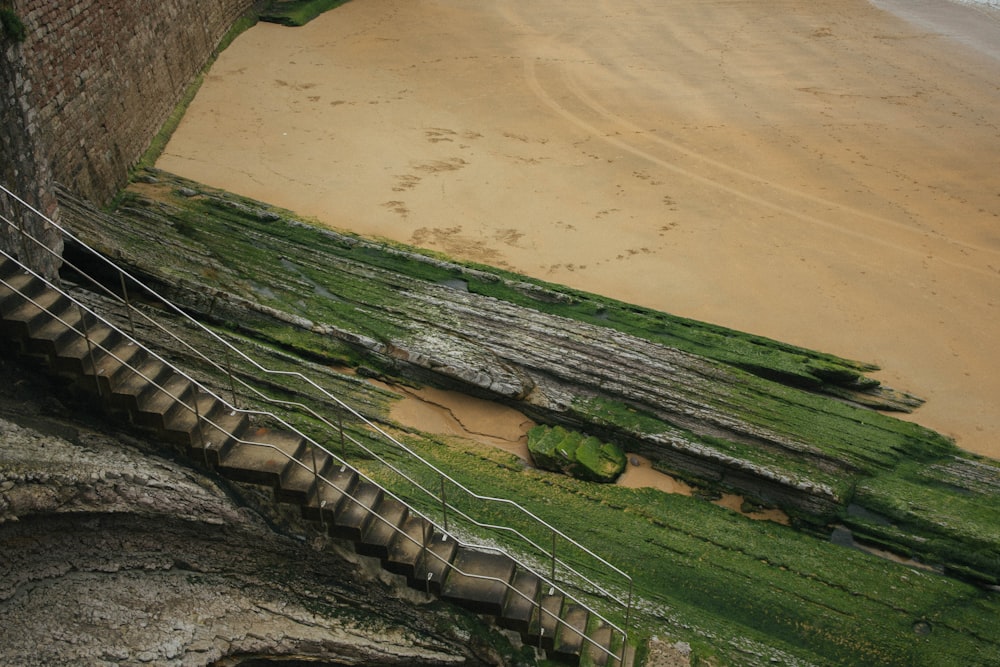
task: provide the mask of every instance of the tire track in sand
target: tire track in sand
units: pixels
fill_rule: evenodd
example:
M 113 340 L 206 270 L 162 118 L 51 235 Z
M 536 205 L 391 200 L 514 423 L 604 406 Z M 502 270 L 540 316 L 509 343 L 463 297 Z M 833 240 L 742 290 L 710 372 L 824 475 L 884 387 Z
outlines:
M 547 90 L 537 71 L 537 59 L 525 57 L 523 65 L 525 82 L 535 97 L 557 114 L 595 138 L 668 171 L 739 199 L 838 234 L 850 236 L 862 241 L 883 246 L 921 259 L 927 255 L 925 250 L 905 244 L 895 243 L 881 235 L 858 230 L 779 203 L 748 191 L 751 187 L 764 188 L 810 204 L 875 223 L 917 237 L 929 237 L 953 247 L 959 252 L 977 252 L 1000 257 L 1000 251 L 942 236 L 937 232 L 915 229 L 904 223 L 807 193 L 760 177 L 686 148 L 677 143 L 651 133 L 610 111 L 586 92 L 567 67 L 558 66 L 561 82 L 573 99 L 601 119 L 620 129 L 621 134 L 613 135 L 596 127 Z M 749 188 L 725 183 L 719 177 L 705 174 L 701 171 L 679 165 L 665 157 L 640 147 L 624 138 L 630 134 L 658 145 L 675 154 L 683 156 L 737 180 L 745 181 Z M 935 260 L 955 268 L 1000 280 L 1000 271 L 985 262 L 980 266 L 936 255 Z M 523 29 L 530 29 L 530 25 L 508 9 L 506 19 Z M 576 40 L 585 39 L 576 34 Z

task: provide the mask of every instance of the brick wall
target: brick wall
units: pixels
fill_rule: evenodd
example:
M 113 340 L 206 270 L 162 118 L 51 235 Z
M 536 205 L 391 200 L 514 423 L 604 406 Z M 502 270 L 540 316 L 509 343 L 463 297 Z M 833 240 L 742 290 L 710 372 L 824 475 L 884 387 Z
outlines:
M 57 219 L 58 210 L 52 183 L 52 176 L 37 120 L 37 111 L 31 106 L 30 95 L 32 87 L 25 64 L 21 44 L 8 40 L 0 42 L 0 144 L 0 184 L 51 219 Z M 62 250 L 62 240 L 52 227 L 44 223 L 13 198 L 0 190 L 0 247 L 17 256 L 37 270 L 50 277 L 54 275 L 59 265 L 58 256 Z M 47 253 L 21 238 L 22 230 L 39 239 L 53 252 Z
M 0 46 L 0 181 L 50 216 L 57 215 L 52 180 L 59 182 L 71 191 L 98 204 L 104 204 L 125 184 L 129 170 L 143 153 L 193 77 L 201 70 L 223 35 L 239 17 L 256 5 L 254 0 L 6 0 L 5 6 L 12 7 L 27 28 L 26 39 L 19 44 L 4 38 Z M 0 243 L 9 248 L 4 232 L 0 229 Z
M 28 31 L 23 47 L 27 74 L 31 84 L 31 101 L 40 135 L 44 137 L 54 179 L 78 194 L 103 204 L 123 185 L 129 168 L 134 165 L 179 99 L 181 93 L 203 65 L 232 23 L 253 5 L 253 0 L 20 0 L 14 3 Z

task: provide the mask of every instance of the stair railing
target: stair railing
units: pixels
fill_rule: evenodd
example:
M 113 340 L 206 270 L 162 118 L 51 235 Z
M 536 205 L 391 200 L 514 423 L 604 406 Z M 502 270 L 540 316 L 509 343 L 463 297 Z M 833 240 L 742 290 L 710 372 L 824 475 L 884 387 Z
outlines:
M 434 520 L 407 504 L 405 500 L 381 485 L 362 471 L 351 466 L 348 462 L 272 413 L 235 408 L 222 397 L 161 357 L 156 352 L 130 336 L 82 302 L 77 300 L 65 288 L 58 286 L 22 265 L 16 257 L 0 249 L 0 254 L 73 302 L 75 306 L 91 317 L 90 323 L 100 323 L 118 332 L 132 343 L 183 377 L 201 392 L 207 394 L 230 409 L 250 416 L 265 417 L 275 420 L 290 432 L 303 437 L 313 450 L 319 449 L 339 463 L 341 473 L 348 468 L 368 483 L 377 486 L 385 494 L 405 505 L 417 516 L 427 522 L 427 526 L 437 530 L 447 539 L 454 539 L 456 544 L 510 556 L 500 549 L 486 545 L 463 542 L 439 527 Z M 87 341 L 89 359 L 93 368 L 96 350 L 113 358 L 121 365 L 142 378 L 146 383 L 167 395 L 177 404 L 195 414 L 196 418 L 224 432 L 224 427 L 198 412 L 196 395 L 189 405 L 187 400 L 142 372 L 140 367 L 117 355 L 111 347 L 90 339 L 88 326 L 78 327 L 27 294 L 3 281 L 24 300 L 52 317 Z M 420 542 L 376 512 L 370 512 L 371 517 L 385 524 L 390 530 L 422 549 L 425 555 L 435 559 L 446 568 L 469 578 L 498 583 L 513 594 L 538 607 L 540 615 L 547 615 L 557 624 L 576 632 L 566 621 L 543 607 L 503 579 L 467 572 L 432 551 L 426 549 L 429 539 Z M 355 505 L 364 506 L 361 500 L 352 493 L 335 485 L 319 473 L 315 465 L 311 468 L 295 457 L 269 443 L 233 437 L 240 444 L 266 449 L 313 474 L 317 482 L 329 486 Z M 559 588 L 555 582 L 535 573 L 544 585 L 581 605 L 579 600 Z M 619 658 L 584 634 L 581 639 L 612 657 Z M 104 399 L 104 389 L 100 382 L 100 375 L 94 374 L 96 393 Z M 429 591 L 430 577 L 425 582 Z M 84 316 L 80 322 L 88 322 Z M 320 513 L 322 523 L 322 506 Z
M 60 231 L 65 237 L 117 275 L 122 294 L 117 294 L 78 266 L 71 265 L 58 257 L 97 290 L 121 304 L 127 313 L 129 334 L 88 308 L 92 314 L 136 343 L 134 315 L 171 338 L 189 352 L 227 377 L 232 388 L 233 401 L 226 401 L 145 346 L 146 351 L 173 368 L 204 392 L 231 408 L 255 417 L 273 420 L 353 470 L 414 511 L 412 503 L 396 496 L 333 452 L 271 412 L 241 409 L 236 406 L 235 387 L 237 383 L 260 400 L 302 412 L 316 419 L 389 469 L 422 493 L 441 504 L 443 526 L 418 511 L 420 516 L 460 544 L 504 554 L 533 573 L 550 588 L 583 606 L 622 637 L 622 655 L 614 657 L 623 663 L 633 602 L 633 583 L 630 576 L 569 536 L 514 501 L 475 493 L 312 380 L 299 372 L 268 369 L 240 349 L 87 244 L 69 230 L 50 219 L 1 184 L 0 191 L 21 207 Z M 230 354 L 237 355 L 259 373 L 294 378 L 316 390 L 329 401 L 394 447 L 406 453 L 412 461 L 431 471 L 440 482 L 440 491 L 427 487 L 360 440 L 344 430 L 342 422 L 335 424 L 308 405 L 299 402 L 273 398 L 234 373 L 228 359 Z M 514 511 L 540 527 L 552 537 L 551 549 L 512 527 L 477 520 L 447 498 L 444 491 L 446 482 L 473 501 L 498 504 Z M 195 347 L 137 307 L 135 298 L 130 298 L 129 283 L 143 298 L 152 300 L 223 346 L 227 361 L 223 364 Z M 448 524 L 449 512 L 472 526 L 516 537 L 536 554 L 534 558 L 517 558 L 498 546 L 484 542 L 472 531 L 460 541 Z M 556 553 L 557 538 L 584 554 L 607 572 L 616 575 L 624 582 L 618 592 L 613 593 L 580 572 Z M 561 580 L 575 578 L 578 589 L 621 608 L 626 619 L 621 627 L 563 589 L 556 579 Z M 21 241 L 23 256 L 29 257 L 29 247 L 33 246 L 53 255 L 52 251 L 27 232 L 19 215 L 17 224 L 5 216 L 0 216 Z M 266 442 L 240 441 L 248 445 L 270 448 L 300 465 L 304 464 Z M 220 428 L 204 415 L 197 414 L 197 401 L 193 408 L 176 396 L 170 396 L 195 413 L 196 419 Z M 497 581 L 524 598 L 522 593 L 499 579 L 461 572 L 471 578 Z M 70 298 L 81 307 L 86 307 L 53 282 L 46 280 L 48 284 Z M 3 252 L 4 256 L 22 265 L 11 253 Z M 605 648 L 584 637 L 588 642 L 606 652 Z M 333 484 L 319 475 L 315 475 L 322 483 Z M 549 569 L 548 578 L 539 572 Z M 359 503 L 358 499 L 348 496 L 352 502 Z M 114 355 L 112 351 L 102 349 L 104 353 Z M 142 376 L 137 368 L 128 367 Z M 390 525 L 398 533 L 403 532 Z

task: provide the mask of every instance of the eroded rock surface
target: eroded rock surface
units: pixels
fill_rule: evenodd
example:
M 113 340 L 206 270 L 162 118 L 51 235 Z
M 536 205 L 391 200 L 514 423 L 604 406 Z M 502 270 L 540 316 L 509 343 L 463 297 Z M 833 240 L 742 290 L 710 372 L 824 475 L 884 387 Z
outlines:
M 648 458 L 654 467 L 700 486 L 735 492 L 763 506 L 777 507 L 808 526 L 822 526 L 839 519 L 862 487 L 870 491 L 865 502 L 884 513 L 896 496 L 900 467 L 938 462 L 959 455 L 952 441 L 917 425 L 859 407 L 910 409 L 921 401 L 887 390 L 865 374 L 874 367 L 699 323 L 479 267 L 464 266 L 402 248 L 306 225 L 292 214 L 152 170 L 128 189 L 116 214 L 109 215 L 66 196 L 62 204 L 73 229 L 196 315 L 315 362 L 356 366 L 359 375 L 388 377 L 455 390 L 506 404 L 547 425 L 562 425 Z M 877 527 L 880 544 L 905 544 L 905 551 L 957 562 L 991 583 L 996 579 L 994 563 L 922 536 L 904 542 Z M 901 506 L 896 520 L 936 535 L 942 531 L 912 506 Z M 970 512 L 989 516 L 990 493 L 969 499 Z M 925 481 L 910 480 L 905 493 L 917 495 Z M 975 535 L 962 528 L 960 542 Z
M 39 391 L 23 379 L 31 373 L 0 357 L 6 377 L 22 378 L 16 386 L 5 386 L 0 401 L 0 628 L 0 663 L 7 665 L 182 665 L 233 664 L 254 657 L 308 660 L 321 665 L 480 665 L 509 663 L 490 642 L 505 640 L 464 613 L 389 585 L 356 563 L 302 540 L 277 534 L 254 511 L 237 505 L 216 481 L 183 464 L 153 453 L 150 444 L 123 432 L 109 435 L 66 419 L 82 406 L 63 407 L 50 388 Z

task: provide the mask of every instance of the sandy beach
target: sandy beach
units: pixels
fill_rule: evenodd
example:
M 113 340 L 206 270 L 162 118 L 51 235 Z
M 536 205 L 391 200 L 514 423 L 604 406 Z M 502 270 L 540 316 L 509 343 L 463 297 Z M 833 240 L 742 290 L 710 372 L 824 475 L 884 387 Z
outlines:
M 619 0 L 475 3 L 452 0 L 353 0 L 300 29 L 261 24 L 240 36 L 219 58 L 156 166 L 190 178 L 296 211 L 333 227 L 410 243 L 623 300 L 880 365 L 879 380 L 928 400 L 910 419 L 951 436 L 965 449 L 1000 458 L 1000 37 L 1000 11 L 942 0 L 876 0 L 692 1 Z

